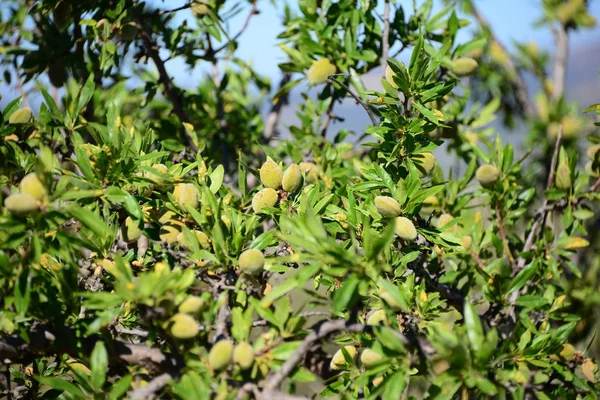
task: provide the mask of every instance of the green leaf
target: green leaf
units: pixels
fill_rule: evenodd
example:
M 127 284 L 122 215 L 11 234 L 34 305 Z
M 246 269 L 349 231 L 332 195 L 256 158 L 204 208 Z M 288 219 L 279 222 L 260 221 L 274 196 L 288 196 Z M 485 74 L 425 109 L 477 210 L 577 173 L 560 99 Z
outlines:
M 91 355 L 90 361 L 91 371 L 91 382 L 95 389 L 100 390 L 103 388 L 106 377 L 107 370 L 108 366 L 108 355 L 103 343 L 99 340 L 95 345 Z
M 93 212 L 82 208 L 76 205 L 72 204 L 67 208 L 67 211 L 71 216 L 79 221 L 89 229 L 97 235 L 101 236 L 104 239 L 110 238 L 113 234 L 113 230 L 98 216 Z
M 83 86 L 79 95 L 76 109 L 74 115 L 79 115 L 83 109 L 88 103 L 92 97 L 95 89 L 94 74 L 91 72 L 88 78 Z
M 332 300 L 332 312 L 337 315 L 342 316 L 344 310 L 351 308 L 354 303 L 358 300 L 358 293 L 357 288 L 360 281 L 356 275 L 352 275 L 350 278 L 346 279 L 342 285 L 339 289 L 335 291 Z
M 211 192 L 216 194 L 219 190 L 223 182 L 225 170 L 224 172 L 224 166 L 220 165 L 211 173 L 210 178 L 211 183 L 210 184 L 210 190 Z
M 473 305 L 467 300 L 464 307 L 464 320 L 467 332 L 467 336 L 474 352 L 477 353 L 481 348 L 484 339 L 483 330 L 480 319 Z
M 84 394 L 78 387 L 71 383 L 65 380 L 52 377 L 35 377 L 39 382 L 43 384 L 62 391 L 66 392 L 79 398 L 87 398 Z
M 538 268 L 539 263 L 538 259 L 529 264 L 513 278 L 509 286 L 509 294 L 523 287 L 536 273 Z

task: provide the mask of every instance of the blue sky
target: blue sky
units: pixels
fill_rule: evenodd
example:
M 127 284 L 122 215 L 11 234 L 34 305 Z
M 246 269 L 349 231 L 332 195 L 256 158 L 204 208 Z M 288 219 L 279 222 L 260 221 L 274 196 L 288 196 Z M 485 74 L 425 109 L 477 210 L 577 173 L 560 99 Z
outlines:
M 553 45 L 552 34 L 546 28 L 536 28 L 532 25 L 540 16 L 540 6 L 541 0 L 479 0 L 475 3 L 490 22 L 500 40 L 510 46 L 513 40 L 523 41 L 534 40 L 543 48 L 551 49 Z M 278 47 L 277 35 L 283 30 L 280 21 L 284 1 L 276 0 L 278 7 L 272 6 L 268 0 L 259 0 L 259 9 L 261 13 L 253 17 L 248 28 L 241 39 L 237 54 L 240 58 L 251 61 L 258 72 L 276 79 L 279 74 L 277 63 L 283 60 L 283 53 Z M 182 62 L 174 60 L 168 66 L 177 84 L 188 87 L 193 86 L 192 75 L 184 73 L 185 69 Z M 600 29 L 596 27 L 590 30 L 581 31 L 572 35 L 571 40 L 574 48 L 587 42 L 600 39 Z M 230 30 L 233 34 L 238 31 L 247 16 L 247 12 L 241 12 L 230 21 Z M 172 8 L 185 3 L 185 0 L 167 0 L 155 2 L 159 8 Z M 591 13 L 600 20 L 600 1 L 591 0 Z M 406 0 L 398 0 L 403 5 L 410 16 L 412 1 Z M 179 18 L 186 18 L 193 24 L 191 12 L 181 12 Z M 468 40 L 470 28 L 466 28 L 463 33 L 462 40 Z M 441 8 L 441 0 L 434 0 L 438 10 Z M 289 0 L 290 5 L 297 2 Z

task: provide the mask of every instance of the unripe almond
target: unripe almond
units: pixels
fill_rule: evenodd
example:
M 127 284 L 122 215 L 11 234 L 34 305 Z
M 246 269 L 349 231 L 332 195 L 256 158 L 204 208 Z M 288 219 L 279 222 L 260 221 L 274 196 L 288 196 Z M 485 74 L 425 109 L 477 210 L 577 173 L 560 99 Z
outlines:
M 170 271 L 170 267 L 169 264 L 163 261 L 159 262 L 157 262 L 154 267 L 154 272 L 159 275 L 162 275 L 164 272 L 169 271 Z
M 177 313 L 167 321 L 167 325 L 170 333 L 174 337 L 178 339 L 190 339 L 196 336 L 200 329 L 199 325 L 193 317 L 187 314 L 181 313 Z
M 274 189 L 270 188 L 266 188 L 261 190 L 254 195 L 252 202 L 252 208 L 256 214 L 264 214 L 264 208 L 270 207 L 274 207 L 276 205 L 278 198 L 278 194 Z
M 203 16 L 208 14 L 209 10 L 208 6 L 206 5 L 206 1 L 201 0 L 197 0 L 193 2 L 191 9 L 194 16 L 199 17 Z
M 360 357 L 361 364 L 366 368 L 370 368 L 379 363 L 384 357 L 380 354 L 376 352 L 373 350 L 366 348 L 368 349 L 363 350 Z
M 210 245 L 210 239 L 206 234 L 201 231 L 196 230 L 192 232 L 195 233 L 197 240 L 201 247 L 205 249 L 209 247 Z M 183 233 L 184 232 L 180 232 L 177 237 L 177 241 L 180 245 L 184 247 L 188 247 L 188 244 Z
M 346 364 L 346 360 L 343 353 L 340 348 L 334 355 L 330 363 L 330 370 L 340 370 Z M 347 352 L 353 361 L 356 359 L 357 351 L 355 347 L 351 345 L 343 347 Z
M 555 183 L 556 187 L 563 190 L 567 190 L 571 188 L 572 184 L 571 176 L 571 172 L 569 166 L 565 163 L 559 163 L 559 164 L 556 170 L 555 177 Z
M 142 230 L 140 230 L 138 221 L 135 220 L 128 216 L 125 220 L 121 229 L 122 237 L 123 241 L 130 243 L 135 241 L 139 239 L 142 234 Z
M 431 152 L 425 152 L 417 155 L 414 160 L 419 171 L 420 176 L 423 177 L 429 175 L 433 170 L 435 166 L 436 160 L 434 156 Z
M 439 205 L 439 201 L 436 196 L 431 195 L 433 196 L 429 196 L 423 200 L 421 211 L 422 209 L 422 211 L 430 213 L 436 210 L 436 209 Z
M 301 186 L 302 182 L 302 172 L 300 168 L 297 164 L 291 164 L 287 169 L 283 175 L 282 182 L 282 188 L 287 192 L 293 192 L 297 190 Z
M 246 342 L 242 342 L 235 346 L 233 354 L 233 361 L 240 366 L 241 369 L 245 370 L 251 367 L 254 361 L 254 351 L 251 345 Z
M 229 340 L 221 340 L 214 344 L 209 353 L 208 363 L 211 369 L 216 371 L 220 371 L 226 369 L 231 363 L 233 358 L 233 354 L 234 346 L 233 342 Z
M 384 380 L 384 377 L 382 376 L 380 376 L 372 380 L 372 385 L 373 383 L 374 387 L 378 387 Z
M 329 75 L 335 74 L 337 70 L 335 65 L 331 63 L 329 59 L 314 60 L 308 71 L 307 76 L 309 82 L 313 85 L 319 84 L 327 81 Z
M 247 273 L 252 274 L 260 272 L 264 268 L 265 260 L 263 253 L 259 250 L 255 249 L 250 249 L 245 251 L 240 255 L 239 260 L 239 266 L 240 270 Z
M 393 198 L 388 196 L 376 196 L 374 200 L 375 205 L 378 211 L 383 217 L 390 218 L 394 218 L 398 216 L 401 212 L 401 207 L 399 203 Z
M 472 58 L 468 57 L 463 57 L 457 59 L 453 61 L 452 66 L 452 70 L 456 75 L 461 76 L 466 76 L 471 74 L 477 69 L 478 65 L 477 61 Z
M 566 343 L 567 344 L 563 344 L 562 351 L 561 349 L 560 355 L 563 359 L 567 361 L 571 361 L 575 356 L 576 354 L 576 350 L 572 344 Z
M 454 220 L 454 217 L 448 214 L 443 214 L 438 218 L 437 228 L 442 228 L 453 220 Z M 449 232 L 451 232 L 455 233 L 457 230 L 457 225 L 453 225 L 453 226 L 449 228 Z
M 300 162 L 299 166 L 301 170 L 305 174 L 306 178 L 306 182 L 310 184 L 313 184 L 317 182 L 319 178 L 319 172 L 318 168 L 314 163 L 310 162 Z
M 369 325 L 383 325 L 387 324 L 387 315 L 384 309 L 377 309 L 372 312 L 367 318 L 366 323 Z
M 4 205 L 11 214 L 15 216 L 26 216 L 31 214 L 39 210 L 40 205 L 39 201 L 30 195 L 25 193 L 16 193 L 18 194 L 13 194 L 7 197 L 4 202 Z
M 45 187 L 39 179 L 35 173 L 27 174 L 20 182 L 19 188 L 21 192 L 29 195 L 41 202 L 45 201 L 47 197 L 47 192 Z
M 493 188 L 497 182 L 500 176 L 500 170 L 495 166 L 488 164 L 484 164 L 477 169 L 476 174 L 476 178 L 483 188 Z
M 21 108 L 12 113 L 10 117 L 9 118 L 9 124 L 25 124 L 30 122 L 32 118 L 32 113 L 31 109 L 27 108 Z
M 178 234 L 179 236 L 180 232 L 175 226 L 171 225 L 163 225 L 160 229 L 160 239 L 163 241 L 167 242 L 169 244 L 173 244 L 177 242 Z
M 204 306 L 204 301 L 201 297 L 195 296 L 188 296 L 184 301 L 179 304 L 178 311 L 181 313 L 193 315 L 197 315 L 201 311 Z
M 282 169 L 278 164 L 271 160 L 267 160 L 260 169 L 260 179 L 264 187 L 267 188 L 277 189 L 281 187 L 283 175 Z
M 397 236 L 404 240 L 410 241 L 414 241 L 417 237 L 417 232 L 415 226 L 411 220 L 405 217 L 397 217 L 395 220 L 395 232 Z
M 164 183 L 165 183 L 165 179 L 151 172 L 146 172 L 147 176 L 148 179 L 152 180 L 154 184 L 160 185 Z M 168 167 L 163 164 L 159 163 L 155 164 L 154 163 L 151 167 L 166 175 L 167 173 L 168 175 Z
M 596 155 L 600 149 L 600 144 L 596 144 L 591 146 L 587 149 L 587 154 L 589 158 L 594 159 Z
M 385 78 L 388 83 L 393 87 L 396 89 L 400 88 L 399 87 L 396 83 L 393 78 L 395 76 L 394 72 L 390 66 L 388 65 L 385 70 Z
M 462 240 L 460 244 L 465 250 L 469 250 L 471 248 L 472 244 L 472 237 L 467 235 L 465 235 Z
M 194 209 L 198 208 L 199 203 L 198 196 L 198 192 L 196 188 L 193 184 L 187 183 L 181 183 L 176 186 L 173 193 L 177 201 L 179 207 L 182 211 L 186 211 L 185 205 L 189 205 L 190 207 Z

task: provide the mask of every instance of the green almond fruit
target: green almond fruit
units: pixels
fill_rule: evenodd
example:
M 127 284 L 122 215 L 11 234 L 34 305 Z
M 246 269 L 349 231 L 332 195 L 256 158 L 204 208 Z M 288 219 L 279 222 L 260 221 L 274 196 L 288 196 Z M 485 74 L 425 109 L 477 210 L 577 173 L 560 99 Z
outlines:
M 30 122 L 32 118 L 32 113 L 31 109 L 27 108 L 21 108 L 12 113 L 10 117 L 9 118 L 9 124 L 26 124 Z
M 233 342 L 229 340 L 221 340 L 214 344 L 209 353 L 208 363 L 211 369 L 216 371 L 220 371 L 226 369 L 231 363 L 233 358 L 233 354 L 234 346 Z
M 334 355 L 330 363 L 330 370 L 339 370 L 343 368 L 347 363 L 343 353 L 340 348 Z M 344 347 L 344 348 L 350 356 L 352 360 L 355 360 L 357 355 L 357 351 L 355 347 L 351 345 L 349 345 Z
M 31 196 L 37 200 L 41 202 L 46 201 L 47 197 L 47 192 L 45 187 L 35 173 L 32 173 L 25 176 L 21 181 L 19 187 L 20 191 Z
M 399 88 L 398 84 L 394 81 L 393 77 L 395 76 L 394 72 L 390 66 L 388 65 L 385 70 L 385 78 L 388 83 L 394 88 L 397 89 Z
M 200 0 L 196 0 L 192 5 L 191 9 L 194 16 L 199 17 L 206 15 L 209 13 L 209 9 L 205 1 Z
M 418 170 L 421 178 L 422 177 L 429 175 L 433 170 L 435 166 L 436 160 L 434 155 L 430 152 L 425 152 L 417 155 L 414 160 Z
M 250 249 L 245 251 L 240 255 L 239 260 L 239 267 L 241 271 L 251 274 L 257 273 L 261 271 L 264 267 L 265 262 L 265 258 L 263 254 L 260 250 L 254 249 Z
M 193 184 L 187 183 L 181 183 L 176 186 L 173 193 L 177 201 L 179 207 L 182 211 L 186 211 L 185 205 L 189 205 L 190 207 L 194 209 L 198 208 L 199 203 L 198 196 L 198 192 L 196 188 Z
M 165 183 L 165 179 L 151 172 L 146 172 L 147 176 L 147 178 L 153 181 L 153 183 L 158 184 L 156 185 L 161 185 Z M 157 170 L 163 174 L 167 175 L 168 173 L 168 167 L 163 164 L 159 163 L 155 164 L 154 164 L 150 167 Z
M 171 245 L 172 244 L 176 243 L 180 232 L 175 226 L 171 225 L 163 225 L 160 229 L 160 231 L 159 236 L 161 240 Z
M 371 368 L 379 363 L 384 358 L 383 355 L 382 355 L 378 353 L 373 350 L 367 348 L 367 349 L 363 350 L 360 357 L 360 361 L 362 365 L 366 368 Z
M 178 339 L 190 339 L 196 336 L 200 329 L 199 325 L 193 317 L 187 314 L 181 313 L 176 313 L 172 318 L 167 321 L 168 328 L 172 336 Z
M 567 190 L 571 188 L 572 184 L 570 167 L 566 164 L 560 163 L 556 169 L 555 178 L 555 183 L 556 187 L 563 190 Z
M 415 227 L 412 221 L 405 217 L 397 217 L 395 220 L 395 232 L 397 236 L 404 240 L 409 241 L 414 241 L 417 237 L 417 232 Z
M 476 178 L 482 187 L 487 188 L 493 188 L 498 181 L 500 174 L 500 170 L 495 166 L 488 164 L 484 164 L 477 169 L 476 174 Z
M 390 218 L 394 218 L 398 216 L 401 212 L 401 207 L 399 203 L 393 198 L 388 196 L 376 196 L 374 200 L 375 205 L 378 211 L 383 217 Z
M 207 249 L 210 245 L 210 239 L 206 234 L 201 231 L 196 230 L 191 232 L 196 235 L 198 242 L 203 249 Z M 177 237 L 177 242 L 183 247 L 188 247 L 188 245 L 187 241 L 183 232 L 180 232 Z
M 316 164 L 315 164 L 311 162 L 300 162 L 299 166 L 301 170 L 305 174 L 306 178 L 306 182 L 310 184 L 314 184 L 318 182 L 319 176 L 319 170 Z
M 179 304 L 178 311 L 181 313 L 192 315 L 196 315 L 200 313 L 203 308 L 205 304 L 204 300 L 200 297 L 196 296 L 188 296 L 184 301 Z
M 246 342 L 242 342 L 235 346 L 233 354 L 233 361 L 238 365 L 239 365 L 242 370 L 246 370 L 250 368 L 254 361 L 254 350 L 250 344 Z
M 130 217 L 127 217 L 124 222 L 121 230 L 122 234 L 122 238 L 124 242 L 130 243 L 138 240 L 141 235 L 142 235 L 142 231 L 139 227 L 139 222 L 135 220 Z
M 449 214 L 443 214 L 438 218 L 437 228 L 440 229 L 442 228 L 453 220 L 454 220 L 454 217 Z M 457 225 L 453 225 L 453 226 L 449 228 L 449 232 L 451 232 L 455 233 L 457 230 Z
M 471 74 L 477 69 L 478 65 L 477 61 L 475 59 L 468 57 L 463 57 L 457 59 L 453 61 L 451 68 L 454 73 L 458 76 L 466 76 Z
M 40 203 L 39 201 L 30 195 L 25 193 L 17 193 L 9 196 L 5 199 L 4 204 L 5 208 L 14 216 L 26 216 L 38 211 L 39 211 Z
M 369 325 L 386 325 L 388 320 L 385 310 L 381 309 L 377 309 L 377 310 L 372 311 L 367 318 L 366 323 Z
M 439 201 L 436 196 L 431 195 L 424 199 L 422 205 L 421 211 L 428 213 L 431 213 L 435 211 L 439 205 Z
M 472 244 L 472 237 L 467 235 L 465 235 L 460 243 L 460 244 L 465 250 L 469 250 L 471 248 Z
M 594 159 L 596 155 L 600 149 L 600 144 L 590 146 L 587 150 L 587 154 L 590 159 Z
M 564 344 L 560 353 L 559 353 L 562 358 L 567 361 L 571 361 L 575 356 L 576 354 L 576 350 L 574 346 L 568 343 Z
M 264 187 L 267 188 L 277 189 L 281 187 L 283 175 L 282 169 L 278 164 L 271 160 L 267 160 L 260 169 L 260 179 Z
M 327 59 L 314 60 L 308 71 L 307 76 L 309 82 L 313 85 L 319 84 L 327 81 L 329 75 L 335 74 L 337 70 L 335 65 L 331 63 L 331 61 Z
M 301 186 L 302 182 L 302 172 L 300 167 L 296 164 L 291 164 L 287 169 L 284 174 L 282 180 L 282 187 L 284 191 L 289 192 L 293 192 L 297 190 Z
M 278 194 L 274 189 L 270 188 L 266 188 L 261 190 L 255 194 L 252 200 L 252 208 L 256 214 L 263 214 L 264 212 L 263 210 L 268 207 L 274 207 L 278 200 Z

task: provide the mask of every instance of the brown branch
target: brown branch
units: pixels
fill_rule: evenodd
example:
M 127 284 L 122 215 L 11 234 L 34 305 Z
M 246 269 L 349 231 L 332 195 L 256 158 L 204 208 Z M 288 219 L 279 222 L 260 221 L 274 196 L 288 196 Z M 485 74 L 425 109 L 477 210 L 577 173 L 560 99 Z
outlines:
M 600 187 L 600 177 L 599 177 L 594 184 L 590 187 L 591 192 L 597 192 Z
M 169 373 L 163 373 L 150 381 L 146 386 L 138 388 L 130 392 L 129 396 L 128 398 L 136 400 L 147 399 L 152 399 L 156 398 L 158 393 L 172 381 L 177 378 Z
M 140 8 L 136 8 L 135 13 L 135 20 L 144 42 L 145 50 L 156 66 L 158 70 L 160 82 L 163 84 L 166 96 L 171 102 L 173 106 L 173 111 L 182 123 L 191 123 L 189 118 L 184 109 L 182 100 L 178 90 L 173 83 L 166 69 L 164 61 L 160 58 L 158 43 L 153 39 L 151 27 L 145 22 L 145 18 Z M 185 127 L 181 126 L 182 140 L 184 144 L 196 153 L 198 149 Z M 132 6 L 131 1 L 129 6 Z
M 385 75 L 385 73 L 390 46 L 389 44 L 390 26 L 390 0 L 385 0 L 384 7 L 384 11 L 383 18 L 384 26 L 382 38 L 382 51 L 381 60 L 382 74 Z
M 332 93 L 331 101 L 326 111 L 324 120 L 319 128 L 319 134 L 323 139 L 323 143 L 325 143 L 325 139 L 327 132 L 329 126 L 332 120 L 333 109 L 335 105 L 335 98 L 333 95 L 333 90 Z
M 219 53 L 221 51 L 228 46 L 231 42 L 235 42 L 244 32 L 248 27 L 251 19 L 253 15 L 257 14 L 257 0 L 252 1 L 252 6 L 249 13 L 246 18 L 245 22 L 240 30 L 232 39 L 215 50 L 214 50 L 213 54 Z
M 535 118 L 536 112 L 529 98 L 528 89 L 521 71 L 516 68 L 510 56 L 508 59 L 509 68 L 515 71 L 515 96 L 517 102 L 523 111 L 526 118 Z M 503 50 L 507 54 L 509 54 L 506 48 L 497 38 L 493 31 L 489 22 L 475 5 L 473 0 L 468 0 L 468 3 L 471 9 L 471 13 L 482 29 L 487 32 L 491 39 L 497 43 Z
M 289 376 L 296 366 L 304 357 L 308 352 L 314 343 L 335 333 L 343 332 L 366 333 L 371 332 L 372 328 L 371 326 L 358 323 L 354 323 L 341 319 L 330 321 L 323 321 L 308 335 L 304 339 L 302 343 L 290 357 L 285 362 L 277 372 L 268 376 L 264 388 L 266 392 L 272 391 L 277 389 L 285 379 Z M 397 339 L 405 345 L 409 344 L 408 338 L 399 332 L 395 332 Z
M 165 15 L 166 14 L 173 13 L 184 10 L 190 8 L 191 8 L 192 4 L 190 3 L 173 9 L 165 10 L 158 10 L 158 11 L 154 13 L 154 15 L 159 16 Z
M 375 116 L 372 111 L 369 107 L 358 95 L 351 91 L 349 87 L 335 78 L 335 76 L 330 76 L 329 75 L 328 80 L 337 84 L 343 88 L 363 107 L 369 116 L 371 120 L 373 126 L 377 126 L 378 124 Z
M 284 93 L 281 97 L 274 99 L 273 103 L 269 112 L 265 120 L 264 129 L 263 133 L 262 140 L 264 144 L 268 144 L 273 137 L 275 136 L 280 117 L 281 112 L 283 107 L 288 104 L 289 97 L 289 93 Z M 277 92 L 290 82 L 292 74 L 286 71 L 283 75 L 279 83 L 279 86 Z
M 563 96 L 564 92 L 566 76 L 566 70 L 568 58 L 569 43 L 568 38 L 568 34 L 565 25 L 562 25 L 554 30 L 556 44 L 556 50 L 553 68 L 553 82 L 554 86 L 553 99 L 556 100 Z

